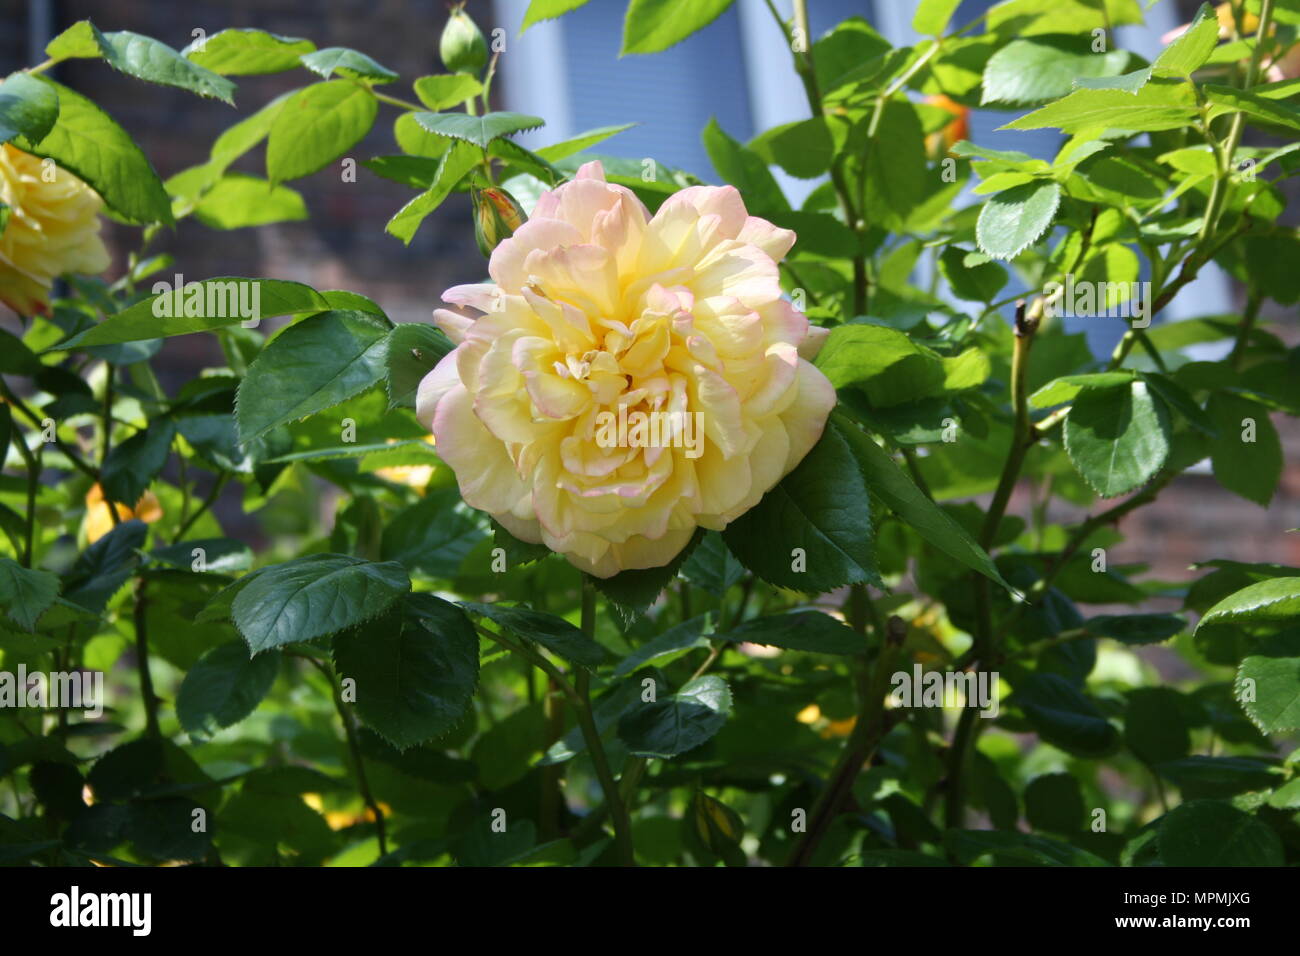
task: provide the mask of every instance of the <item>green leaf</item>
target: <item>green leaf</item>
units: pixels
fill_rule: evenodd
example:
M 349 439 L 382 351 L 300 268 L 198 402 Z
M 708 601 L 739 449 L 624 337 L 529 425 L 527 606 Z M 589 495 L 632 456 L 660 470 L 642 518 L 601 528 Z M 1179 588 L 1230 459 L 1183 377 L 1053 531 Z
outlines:
M 345 78 L 368 80 L 375 83 L 388 83 L 399 79 L 399 74 L 383 66 L 367 55 L 352 49 L 343 47 L 330 47 L 302 55 L 300 59 L 303 66 L 327 80 L 336 73 Z
M 419 383 L 454 346 L 436 326 L 420 323 L 404 323 L 396 326 L 388 333 L 385 349 L 385 365 L 387 372 L 387 388 L 390 408 L 402 406 L 414 409 Z
M 55 60 L 61 60 L 73 58 L 95 58 L 102 55 L 97 37 L 98 31 L 88 19 L 75 22 L 47 44 L 45 51 L 48 57 Z
M 557 18 L 566 13 L 584 6 L 590 0 L 531 0 L 520 28 L 521 35 L 531 26 L 542 21 Z
M 592 578 L 593 584 L 611 603 L 616 611 L 628 622 L 647 610 L 676 578 L 679 569 L 703 536 L 703 529 L 697 529 L 696 533 L 684 548 L 665 564 L 656 567 L 623 570 L 607 578 Z
M 345 555 L 323 553 L 269 566 L 225 589 L 235 594 L 230 604 L 232 620 L 254 654 L 297 641 L 304 641 L 351 628 L 384 613 L 395 601 L 410 590 L 410 580 L 404 568 L 395 562 L 373 563 Z
M 98 46 L 98 54 L 116 70 L 148 82 L 185 89 L 201 96 L 215 98 L 233 106 L 234 84 L 208 69 L 184 57 L 174 49 L 155 39 L 128 31 L 121 31 L 104 34 L 87 21 L 88 27 Z
M 702 142 L 714 167 L 723 181 L 734 186 L 743 194 L 747 207 L 757 215 L 789 210 L 789 204 L 764 161 L 758 154 L 738 142 L 723 131 L 715 118 L 711 118 L 702 134 Z
M 925 140 L 922 124 L 914 106 L 907 99 L 895 98 L 886 102 L 873 141 L 868 148 L 865 175 L 865 208 L 870 209 L 873 222 L 893 231 L 905 231 L 909 217 L 921 202 L 927 191 Z
M 747 147 L 767 163 L 780 165 L 788 174 L 801 178 L 816 178 L 829 170 L 834 154 L 835 146 L 825 118 L 817 117 L 776 126 L 759 135 Z
M 439 111 L 461 104 L 482 92 L 483 87 L 477 78 L 470 75 L 457 73 L 421 77 L 414 81 L 413 88 L 420 101 L 430 110 Z
M 488 618 L 513 637 L 537 643 L 570 662 L 591 669 L 605 662 L 607 653 L 604 647 L 585 635 L 576 627 L 561 618 L 522 607 L 513 607 L 500 604 L 483 604 L 463 601 L 461 606 L 473 614 Z
M 826 614 L 814 610 L 753 618 L 725 633 L 719 633 L 717 637 L 735 643 L 747 642 L 793 650 L 840 655 L 863 654 L 866 648 L 864 639 L 844 624 Z
M 215 73 L 223 75 L 259 75 L 283 72 L 299 67 L 301 55 L 316 50 L 311 40 L 282 36 L 257 29 L 241 28 L 230 28 L 195 41 L 181 51 L 183 56 Z
M 966 264 L 973 254 L 957 246 L 947 246 L 940 257 L 939 268 L 955 296 L 968 301 L 991 303 L 1010 277 L 1004 267 L 993 261 L 985 261 L 970 265 Z
M 771 584 L 809 593 L 822 593 L 847 584 L 866 582 L 880 583 L 873 556 L 873 535 L 869 499 L 861 472 L 842 434 L 829 427 L 803 461 L 760 501 L 758 505 L 729 525 L 722 534 L 729 548 L 746 567 Z
M 958 862 L 967 865 L 988 854 L 1033 866 L 1079 866 L 1096 867 L 1109 865 L 1102 858 L 1070 844 L 1040 835 L 998 830 L 948 830 L 944 835 L 944 842 Z
M 631 0 L 626 10 L 620 55 L 655 53 L 671 47 L 712 22 L 732 4 L 733 0 L 695 0 L 687 5 L 671 0 Z
M 1131 615 L 1099 615 L 1089 619 L 1083 625 L 1084 630 L 1097 637 L 1107 637 L 1129 645 L 1138 645 L 1163 642 L 1186 629 L 1186 621 L 1175 614 L 1135 614 Z
M 650 662 L 656 661 L 663 665 L 689 651 L 710 646 L 710 640 L 705 635 L 709 625 L 709 615 L 699 615 L 674 626 L 652 640 L 642 645 L 620 661 L 611 675 L 616 679 L 633 673 Z
M 988 376 L 990 368 L 986 355 L 974 347 L 954 357 L 942 357 L 899 330 L 881 325 L 855 323 L 834 328 L 817 356 L 816 365 L 837 388 L 857 387 L 865 393 L 873 408 L 885 408 L 979 386 Z
M 1143 23 L 1143 7 L 1135 0 L 1004 0 L 989 9 L 986 21 L 987 29 L 1002 36 L 1023 36 L 1056 33 L 1082 33 L 1098 28 L 1109 30 L 1114 26 Z
M 1031 826 L 1036 830 L 1045 830 L 1062 834 L 1077 834 L 1085 823 L 1085 810 L 1081 789 L 1078 781 L 1068 773 L 1050 773 L 1035 777 L 1026 787 L 1024 796 L 1026 816 Z
M 1279 436 L 1270 419 L 1267 407 L 1237 394 L 1217 392 L 1210 395 L 1206 411 L 1217 432 L 1217 436 L 1210 445 L 1210 454 L 1215 478 L 1227 489 L 1262 506 L 1267 506 L 1274 495 L 1281 477 L 1284 460 Z
M 73 172 L 98 192 L 108 208 L 123 218 L 138 224 L 160 222 L 169 225 L 173 223 L 170 200 L 159 178 L 148 160 L 125 131 L 106 113 L 86 97 L 45 78 L 38 80 L 56 91 L 59 104 L 58 120 L 38 144 L 22 136 L 16 145 L 34 155 L 53 159 L 57 164 Z
M 59 592 L 59 578 L 48 571 L 24 568 L 11 558 L 0 556 L 0 604 L 9 618 L 25 631 L 33 631 L 38 619 L 53 603 Z
M 715 531 L 706 531 L 682 567 L 682 575 L 693 585 L 721 597 L 743 578 L 745 569 L 727 547 L 721 535 Z
M 176 698 L 176 713 L 182 727 L 194 740 L 207 740 L 219 730 L 240 722 L 254 710 L 269 691 L 279 671 L 280 658 L 278 654 L 262 654 L 250 658 L 246 646 L 240 641 L 230 641 L 207 651 L 187 673 Z
M 1295 620 L 1300 614 L 1300 577 L 1276 577 L 1254 583 L 1225 597 L 1212 606 L 1198 622 L 1197 631 L 1211 624 L 1221 624 L 1279 626 Z
M 25 73 L 16 72 L 0 83 L 0 143 L 6 142 L 18 136 L 22 136 L 31 143 L 39 143 L 49 132 L 57 120 L 59 109 L 58 94 L 51 85 Z
M 919 35 L 941 37 L 953 15 L 960 4 L 960 0 L 919 0 L 912 21 L 913 28 Z
M 1131 387 L 1134 377 L 1133 373 L 1126 371 L 1116 371 L 1062 376 L 1035 391 L 1029 398 L 1029 405 L 1034 408 L 1045 408 L 1069 402 L 1086 390 L 1101 391 L 1110 389 Z
M 253 362 L 239 388 L 236 417 L 242 442 L 254 441 L 279 425 L 298 420 L 334 406 L 384 380 L 388 324 L 367 313 L 338 310 L 315 315 L 289 327 L 269 343 Z
M 142 548 L 148 533 L 148 525 L 137 519 L 131 519 L 121 523 L 83 552 L 64 576 L 63 598 L 91 611 L 102 612 L 108 602 L 131 577 L 138 562 L 137 552 Z
M 848 423 L 840 421 L 837 428 L 846 439 L 858 463 L 870 491 L 881 499 L 888 507 L 927 541 L 958 561 L 1006 588 L 1011 589 L 989 556 L 960 524 L 928 498 L 879 446 L 860 430 Z
M 1218 432 L 1214 422 L 1195 400 L 1190 393 L 1169 376 L 1153 372 L 1142 372 L 1141 376 L 1153 393 L 1162 399 L 1195 429 L 1212 437 L 1217 436 Z
M 1132 94 L 1136 94 L 1151 78 L 1153 71 L 1151 67 L 1141 69 L 1117 76 L 1080 77 L 1075 80 L 1073 85 L 1077 88 L 1117 90 Z
M 239 173 L 229 173 L 218 180 L 201 198 L 194 207 L 195 218 L 210 229 L 227 230 L 292 221 L 305 221 L 309 216 L 301 194 L 287 186 L 273 185 L 267 180 Z
M 107 499 L 133 507 L 165 465 L 176 430 L 174 422 L 169 419 L 159 419 L 111 449 L 102 469 L 100 481 Z
M 1128 388 L 1085 389 L 1074 401 L 1065 422 L 1065 446 L 1071 461 L 1090 486 L 1102 497 L 1115 497 L 1140 487 L 1159 471 L 1169 454 L 1171 429 L 1165 404 L 1149 391 L 1144 381 L 1134 380 Z
M 481 160 L 481 154 L 468 142 L 457 142 L 441 156 L 433 182 L 429 189 L 406 204 L 386 225 L 386 231 L 408 245 L 425 217 L 440 205 L 463 178 Z
M 204 538 L 185 541 L 177 544 L 154 549 L 150 554 L 152 560 L 185 571 L 191 571 L 198 557 L 194 552 L 200 550 L 204 569 L 208 573 L 226 574 L 250 568 L 253 558 L 252 550 L 245 542 L 227 538 Z
M 1184 714 L 1186 709 L 1182 696 L 1178 692 L 1166 687 L 1135 688 L 1127 694 L 1128 704 L 1125 714 L 1124 738 L 1127 745 L 1145 764 L 1153 765 L 1186 757 L 1190 748 L 1190 734 Z
M 1025 130 L 1047 128 L 1057 128 L 1068 134 L 1105 129 L 1121 129 L 1134 132 L 1179 129 L 1189 124 L 1198 113 L 1190 83 L 1154 77 L 1136 92 L 1119 89 L 1079 89 L 1059 100 L 1005 125 L 1001 129 Z
M 221 277 L 187 284 L 182 294 L 182 314 L 155 315 L 156 302 L 160 312 L 176 312 L 162 307 L 174 303 L 174 291 L 161 292 L 134 305 L 88 329 L 52 346 L 51 351 L 122 343 L 213 330 L 247 321 L 235 303 L 257 303 L 256 319 L 321 312 L 330 309 L 330 303 L 320 293 L 301 283 L 280 280 Z M 172 297 L 172 303 L 157 301 L 165 296 Z
M 1124 72 L 1132 58 L 1128 51 L 1117 49 L 1099 53 L 1093 50 L 1091 36 L 1070 36 L 1051 35 L 1012 41 L 996 51 L 985 66 L 981 104 L 1000 103 L 1016 105 L 1030 105 L 1060 98 L 1071 93 L 1075 80 L 1086 77 L 1107 77 Z
M 479 523 L 462 508 L 456 508 L 460 498 L 455 488 L 450 488 L 430 495 L 398 513 L 384 528 L 380 552 L 383 559 L 399 562 L 409 569 L 434 577 L 451 578 L 457 574 L 474 546 L 486 536 Z
M 462 610 L 430 594 L 411 594 L 397 610 L 372 624 L 344 633 L 335 639 L 334 658 L 342 675 L 356 680 L 356 708 L 363 721 L 400 751 L 447 734 L 466 716 L 479 675 L 479 639 Z
M 1061 188 L 1056 182 L 1049 180 L 1037 180 L 1011 188 L 991 197 L 981 208 L 976 227 L 976 235 L 979 247 L 985 254 L 998 259 L 1013 259 L 1034 242 L 1050 227 L 1060 202 Z
M 725 724 L 732 707 L 731 692 L 724 680 L 714 675 L 705 675 L 689 682 L 676 693 L 649 703 L 640 701 L 619 720 L 617 733 L 633 756 L 668 759 L 690 751 L 712 738 Z
M 1267 127 L 1281 127 L 1288 130 L 1300 130 L 1300 110 L 1267 97 L 1225 86 L 1207 85 L 1204 89 L 1206 98 L 1218 108 L 1211 110 L 1211 117 L 1233 112 L 1242 112 L 1253 119 L 1261 121 Z
M 276 114 L 269 132 L 266 161 L 268 178 L 275 183 L 302 177 L 318 171 L 345 153 L 364 138 L 370 130 L 376 116 L 378 105 L 373 92 L 365 86 L 348 79 L 338 79 L 317 83 L 299 90 L 288 98 Z
M 1044 741 L 1075 755 L 1096 758 L 1112 753 L 1118 742 L 1118 733 L 1091 701 L 1086 697 L 1066 678 L 1054 673 L 1035 673 L 1019 683 L 1009 703 L 1019 707 L 1035 730 Z
M 1252 816 L 1224 802 L 1205 800 L 1193 800 L 1182 804 L 1160 818 L 1157 838 L 1161 861 L 1168 867 L 1186 867 L 1282 866 L 1284 862 L 1283 847 L 1278 837 L 1269 827 Z
M 1262 640 L 1257 651 L 1244 658 L 1236 675 L 1235 694 L 1246 714 L 1263 734 L 1277 734 L 1300 728 L 1300 631 L 1293 630 Z M 1300 580 L 1292 578 L 1292 584 L 1293 594 L 1300 595 L 1295 589 Z
M 418 112 L 413 114 L 416 121 L 422 128 L 431 133 L 464 141 L 485 149 L 490 142 L 499 138 L 541 127 L 545 123 L 542 118 L 511 112 L 497 111 L 478 116 L 461 113 Z
M 1214 10 L 1209 3 L 1203 3 L 1192 22 L 1183 33 L 1166 46 L 1153 64 L 1156 75 L 1188 77 L 1207 62 L 1219 41 L 1219 22 Z
M 638 124 L 631 123 L 619 125 L 601 127 L 586 131 L 572 138 L 536 150 L 537 155 L 550 162 L 556 162 L 594 146 L 615 135 L 632 128 Z

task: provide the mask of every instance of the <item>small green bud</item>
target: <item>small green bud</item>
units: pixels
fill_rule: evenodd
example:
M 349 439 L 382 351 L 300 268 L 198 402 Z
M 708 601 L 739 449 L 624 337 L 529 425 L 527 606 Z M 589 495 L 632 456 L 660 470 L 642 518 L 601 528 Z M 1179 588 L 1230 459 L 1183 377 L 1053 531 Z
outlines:
M 474 213 L 475 235 L 480 251 L 488 258 L 499 243 L 512 235 L 527 219 L 525 212 L 517 201 L 504 189 L 494 186 L 482 188 L 471 186 Z
M 480 29 L 463 9 L 464 5 L 460 4 L 452 9 L 440 40 L 440 55 L 446 69 L 454 73 L 463 73 L 478 76 L 487 64 L 488 56 L 487 43 Z

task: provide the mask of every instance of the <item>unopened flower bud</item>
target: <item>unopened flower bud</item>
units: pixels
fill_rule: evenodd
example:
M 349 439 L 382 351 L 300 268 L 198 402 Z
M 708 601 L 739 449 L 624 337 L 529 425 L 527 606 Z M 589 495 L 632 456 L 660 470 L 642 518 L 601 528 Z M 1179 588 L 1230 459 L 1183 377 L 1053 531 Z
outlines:
M 524 210 L 509 192 L 497 186 L 490 186 L 485 188 L 471 187 L 473 203 L 476 241 L 482 254 L 488 258 L 499 243 L 512 235 L 527 219 Z
M 488 60 L 488 49 L 484 36 L 478 27 L 464 10 L 462 4 L 453 8 L 440 39 L 440 56 L 447 70 L 454 73 L 464 73 L 476 76 L 482 72 Z

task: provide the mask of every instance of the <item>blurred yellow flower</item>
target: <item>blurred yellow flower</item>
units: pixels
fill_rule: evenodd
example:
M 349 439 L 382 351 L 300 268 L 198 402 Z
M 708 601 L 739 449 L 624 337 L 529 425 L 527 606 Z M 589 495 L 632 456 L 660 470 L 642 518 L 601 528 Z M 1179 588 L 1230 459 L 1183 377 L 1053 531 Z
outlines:
M 88 491 L 85 498 L 86 510 L 84 524 L 87 544 L 92 544 L 113 529 L 114 524 L 111 512 L 100 485 L 96 483 Z M 157 522 L 164 514 L 157 497 L 147 489 L 133 508 L 117 503 L 116 508 L 119 519 L 123 521 L 135 518 L 147 523 Z
M 50 288 L 57 277 L 70 273 L 97 274 L 108 268 L 110 257 L 99 234 L 102 199 L 78 177 L 56 165 L 7 145 L 0 146 L 0 201 L 10 208 L 8 224 L 0 234 L 0 300 L 22 315 L 48 313 Z

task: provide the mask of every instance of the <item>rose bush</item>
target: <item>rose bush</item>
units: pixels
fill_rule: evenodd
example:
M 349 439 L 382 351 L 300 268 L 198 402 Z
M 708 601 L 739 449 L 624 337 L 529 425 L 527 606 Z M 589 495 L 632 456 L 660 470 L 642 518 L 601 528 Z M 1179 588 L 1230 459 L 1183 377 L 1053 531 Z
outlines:
M 446 73 L 403 79 L 366 52 L 239 26 L 175 50 L 147 36 L 76 22 L 0 86 L 0 298 L 10 309 L 0 341 L 0 861 L 30 866 L 196 863 L 211 865 L 1294 865 L 1300 858 L 1299 567 L 1241 557 L 1255 543 L 1204 541 L 1195 567 L 1148 570 L 1118 531 L 1167 490 L 1269 508 L 1279 557 L 1294 519 L 1277 421 L 1300 416 L 1292 312 L 1300 244 L 1288 206 L 1300 160 L 1293 65 L 1300 14 L 1296 0 L 1234 0 L 1226 19 L 1208 5 L 1150 61 L 1115 44 L 1112 29 L 1142 22 L 1139 1 L 1004 0 L 962 25 L 953 0 L 919 2 L 910 46 L 896 47 L 859 17 L 813 37 L 804 0 L 767 26 L 785 41 L 808 114 L 741 142 L 714 120 L 701 133 L 713 172 L 619 154 L 618 126 L 527 149 L 515 137 L 547 119 L 499 109 L 493 86 L 500 57 L 528 55 L 527 29 L 584 4 L 531 0 L 525 21 L 490 41 L 460 6 L 438 39 Z M 312 175 L 327 189 L 364 191 L 380 176 L 411 191 L 386 226 L 391 242 L 410 242 L 433 210 L 465 193 L 463 229 L 491 259 L 448 291 L 430 321 L 396 323 L 368 296 L 269 276 L 192 278 L 168 250 L 172 230 L 261 228 L 310 215 L 293 183 Z M 243 76 L 296 76 L 299 86 L 242 114 L 194 166 L 160 175 L 116 119 L 51 74 L 71 59 L 233 105 Z M 628 2 L 622 51 L 650 56 L 693 35 L 730 4 Z M 187 334 L 214 345 L 202 374 L 173 387 L 163 342 Z M 1198 315 L 1194 283 L 1214 265 L 1243 293 L 1231 314 Z M 77 711 L 49 690 L 88 673 L 105 674 L 105 712 Z M 988 148 L 972 110 L 1002 111 L 1004 148 L 1023 130 L 1041 131 L 1036 152 Z M 135 243 L 112 276 L 97 224 L 102 209 Z M 392 151 L 355 160 L 382 115 Z M 52 677 L 15 690 L 18 672 Z

